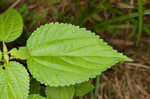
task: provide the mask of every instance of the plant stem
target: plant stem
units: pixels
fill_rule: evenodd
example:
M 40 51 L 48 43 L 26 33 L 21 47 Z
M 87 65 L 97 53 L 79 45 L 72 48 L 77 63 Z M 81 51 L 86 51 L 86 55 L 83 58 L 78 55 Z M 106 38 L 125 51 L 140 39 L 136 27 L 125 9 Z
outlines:
M 97 95 L 99 91 L 100 81 L 100 77 L 98 76 L 97 75 L 96 80 L 95 93 L 95 99 L 97 99 Z
M 83 96 L 80 96 L 79 99 L 83 99 Z
M 94 95 L 92 90 L 90 93 L 90 99 L 94 99 Z
M 3 41 L 3 56 L 4 62 L 4 66 L 8 63 L 9 59 L 7 47 L 5 43 Z
M 138 45 L 139 42 L 141 38 L 143 27 L 143 0 L 138 0 L 138 16 L 139 14 L 138 21 L 139 19 L 138 28 L 139 28 L 138 32 L 136 45 Z

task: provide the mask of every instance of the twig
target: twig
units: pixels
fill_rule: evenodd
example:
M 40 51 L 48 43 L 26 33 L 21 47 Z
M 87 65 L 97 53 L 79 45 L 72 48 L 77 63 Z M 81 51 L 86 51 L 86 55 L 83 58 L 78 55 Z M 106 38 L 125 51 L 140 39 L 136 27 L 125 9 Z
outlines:
M 150 69 L 150 66 L 145 65 L 136 63 L 126 63 L 127 65 L 134 66 L 147 69 Z
M 95 93 L 95 99 L 97 99 L 97 96 L 99 95 L 97 95 L 99 91 L 100 81 L 100 79 L 99 74 L 96 78 L 96 82 Z
M 7 10 L 11 8 L 13 8 L 17 6 L 19 4 L 21 0 L 16 0 Z
M 150 97 L 150 95 L 142 86 L 136 85 L 137 89 L 142 93 L 147 96 Z

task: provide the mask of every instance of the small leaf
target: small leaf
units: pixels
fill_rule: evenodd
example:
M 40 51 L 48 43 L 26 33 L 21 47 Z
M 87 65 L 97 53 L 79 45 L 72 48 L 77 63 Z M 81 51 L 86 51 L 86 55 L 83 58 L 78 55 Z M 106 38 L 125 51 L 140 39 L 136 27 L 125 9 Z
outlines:
M 15 58 L 25 60 L 30 57 L 28 50 L 26 47 L 19 47 L 18 51 L 16 48 L 14 48 L 10 51 L 11 57 L 12 55 L 14 59 Z
M 0 49 L 0 62 L 2 59 L 2 53 Z
M 31 35 L 27 42 L 27 47 L 30 54 L 30 58 L 27 59 L 27 65 L 33 77 L 40 82 L 50 86 L 61 86 L 74 85 L 77 83 L 79 83 L 87 81 L 91 78 L 93 78 L 100 74 L 104 71 L 116 64 L 116 63 L 124 61 L 131 61 L 131 59 L 118 52 L 111 47 L 96 35 L 93 33 L 83 28 L 79 28 L 79 27 L 68 24 L 51 23 L 40 27 Z
M 74 87 L 72 86 L 68 86 L 70 87 L 46 87 L 46 94 L 48 98 L 49 99 L 73 99 L 74 93 Z
M 89 82 L 86 82 L 82 83 L 75 85 L 75 95 L 78 96 L 83 96 L 88 93 L 94 89 L 94 86 Z
M 23 21 L 21 15 L 14 9 L 10 9 L 8 10 L 4 13 L 0 15 L 0 41 L 9 42 L 16 40 L 21 34 L 23 29 Z
M 38 94 L 32 94 L 30 95 L 29 95 L 28 99 L 48 99 L 44 97 L 43 97 Z
M 2 66 L 0 66 L 0 99 L 27 99 L 29 91 L 29 76 L 25 68 L 20 64 L 16 62 L 9 62 L 4 69 L 3 67 L 2 69 Z

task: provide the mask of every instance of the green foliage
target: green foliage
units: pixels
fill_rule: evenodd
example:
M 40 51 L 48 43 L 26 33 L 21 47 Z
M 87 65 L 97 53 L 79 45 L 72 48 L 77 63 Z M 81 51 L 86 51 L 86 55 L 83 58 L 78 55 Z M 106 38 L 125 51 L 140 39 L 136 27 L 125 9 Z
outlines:
M 127 14 L 119 16 L 120 17 L 111 18 L 113 19 L 106 20 L 97 24 L 95 24 L 89 28 L 93 29 L 102 28 L 106 28 L 107 26 L 112 24 L 113 23 L 123 21 L 128 19 L 132 19 L 133 18 L 138 17 L 138 13 L 136 12 L 134 13 L 132 13 L 127 15 Z M 146 10 L 142 13 L 145 15 L 150 15 L 150 10 Z
M 85 82 L 80 84 L 75 85 L 75 95 L 78 96 L 83 96 L 94 89 L 94 86 L 89 82 Z
M 57 23 L 52 23 L 42 26 L 32 33 L 32 34 L 28 40 L 26 46 L 17 48 L 19 49 L 13 48 L 9 52 L 5 43 L 11 42 L 17 39 L 21 34 L 23 26 L 22 19 L 20 15 L 15 9 L 10 9 L 4 13 L 0 15 L 0 40 L 3 44 L 3 50 L 0 54 L 0 62 L 1 60 L 0 69 L 0 99 L 48 99 L 73 99 L 73 95 L 79 96 L 84 95 L 94 88 L 90 83 L 82 83 L 87 81 L 91 78 L 94 78 L 101 73 L 114 65 L 119 62 L 126 61 L 132 61 L 131 59 L 118 52 L 111 47 L 96 35 L 94 33 L 83 28 L 69 24 Z M 31 75 L 37 80 L 31 80 L 30 85 L 30 94 L 28 98 L 29 90 L 29 75 L 27 71 L 23 65 L 15 61 L 20 59 L 23 60 L 27 60 L 27 66 Z M 45 96 L 45 85 L 46 87 L 46 92 L 47 98 L 41 96 Z M 74 92 L 76 87 L 76 93 Z
M 21 35 L 23 28 L 23 22 L 20 14 L 14 9 L 10 9 L 8 10 L 4 13 L 0 15 L 0 41 L 10 42 L 15 40 Z
M 42 26 L 33 33 L 30 37 L 27 42 L 27 47 L 31 56 L 27 61 L 28 67 L 32 75 L 40 82 L 50 86 L 57 86 L 74 85 L 74 84 L 83 82 L 89 80 L 89 78 L 93 78 L 97 75 L 109 68 L 118 62 L 123 61 L 131 61 L 130 59 L 114 50 L 109 46 L 101 39 L 93 33 L 85 29 L 81 28 L 68 24 L 51 23 L 44 26 Z M 47 77 L 46 76 L 46 75 L 52 75 Z
M 22 16 L 24 20 L 28 17 L 29 12 L 30 12 L 27 4 L 23 4 L 19 5 L 19 8 L 18 9 Z
M 68 86 L 70 87 L 47 87 L 46 90 L 46 94 L 48 99 L 73 99 L 74 93 L 74 87 L 72 86 Z
M 0 69 L 0 99 L 27 99 L 29 91 L 29 78 L 28 74 L 26 70 L 20 63 L 14 62 L 9 62 L 4 68 L 1 64 Z
M 45 23 L 46 21 L 46 16 L 48 12 L 44 10 L 39 13 L 33 12 L 33 14 L 34 14 L 32 18 L 33 18 L 32 21 L 31 26 L 30 24 L 30 28 L 37 24 L 40 24 L 38 25 Z
M 110 7 L 110 3 L 109 5 L 105 0 L 101 0 L 101 2 L 99 3 L 96 2 L 96 0 L 92 0 L 87 8 L 88 9 L 82 10 L 81 9 L 81 13 L 82 13 L 80 17 L 78 17 L 75 19 L 75 23 L 81 26 L 90 19 L 93 19 L 91 18 L 95 19 L 100 20 L 100 18 L 98 14 L 98 13 L 103 12 L 101 11 L 108 9 L 106 8 Z
M 6 44 L 3 42 L 3 58 L 5 63 L 8 63 L 9 60 L 8 51 Z
M 20 60 L 25 60 L 30 57 L 28 50 L 26 47 L 19 47 L 19 49 L 14 48 L 9 52 L 12 57 L 10 58 L 22 59 Z
M 128 20 L 132 23 L 129 25 L 130 24 L 119 25 L 115 26 L 117 25 L 110 25 L 115 22 L 111 21 L 113 22 L 109 25 L 109 27 L 105 26 L 106 28 L 103 29 L 110 31 L 108 32 L 112 32 L 112 29 L 110 27 L 114 27 L 114 30 L 118 30 L 118 28 L 132 28 L 132 32 L 128 35 L 127 39 L 129 39 L 134 36 L 136 35 L 136 31 L 138 28 L 138 20 L 134 19 L 134 17 L 132 17 Z M 116 14 L 117 14 L 121 16 L 125 16 L 126 14 L 119 10 L 115 8 L 109 8 L 109 10 Z M 141 30 L 147 33 L 147 35 L 150 35 L 150 31 L 149 27 L 144 24 L 143 25 L 143 30 Z M 143 15 L 149 15 L 150 14 L 150 10 L 144 10 Z M 120 21 L 124 21 L 122 20 L 118 20 L 118 22 Z M 130 16 L 126 17 L 126 18 L 130 18 L 128 17 Z M 112 20 L 114 19 L 109 19 Z M 137 15 L 138 17 L 138 14 Z M 132 24 L 134 25 L 131 25 Z M 116 31 L 115 32 L 116 34 Z
M 44 97 L 43 97 L 38 94 L 32 94 L 30 95 L 29 95 L 28 99 L 48 99 Z

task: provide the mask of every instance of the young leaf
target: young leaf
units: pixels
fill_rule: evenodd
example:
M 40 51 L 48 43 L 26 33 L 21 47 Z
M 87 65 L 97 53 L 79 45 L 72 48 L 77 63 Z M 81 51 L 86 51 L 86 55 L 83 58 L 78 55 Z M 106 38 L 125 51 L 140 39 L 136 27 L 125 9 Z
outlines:
M 42 26 L 35 31 L 30 37 L 27 42 L 27 47 L 31 56 L 27 59 L 27 63 L 29 70 L 33 76 L 35 78 L 42 83 L 46 84 L 50 86 L 58 86 L 75 85 L 73 84 L 84 82 L 89 80 L 89 78 L 93 78 L 120 61 L 131 61 L 131 59 L 114 50 L 95 34 L 82 28 L 68 24 L 51 23 L 44 26 Z
M 10 55 L 14 58 L 25 60 L 30 57 L 27 47 L 19 47 L 18 51 L 16 48 L 14 48 L 10 51 Z
M 83 96 L 94 89 L 94 86 L 89 82 L 85 82 L 83 83 L 82 83 L 75 85 L 75 95 L 78 96 Z
M 2 59 L 2 53 L 0 49 L 0 62 Z
M 23 21 L 21 15 L 14 9 L 10 9 L 8 10 L 4 13 L 0 15 L 0 41 L 9 42 L 16 40 L 21 34 L 23 29 Z
M 27 99 L 29 91 L 29 77 L 27 72 L 25 68 L 20 64 L 16 62 L 9 62 L 5 68 L 3 66 L 3 69 L 1 65 L 0 68 L 0 99 Z
M 74 87 L 72 86 L 68 86 L 70 87 L 46 87 L 46 94 L 48 98 L 49 99 L 73 99 L 74 93 Z
M 28 99 L 48 99 L 44 97 L 43 97 L 38 94 L 32 94 L 30 95 L 29 95 Z

